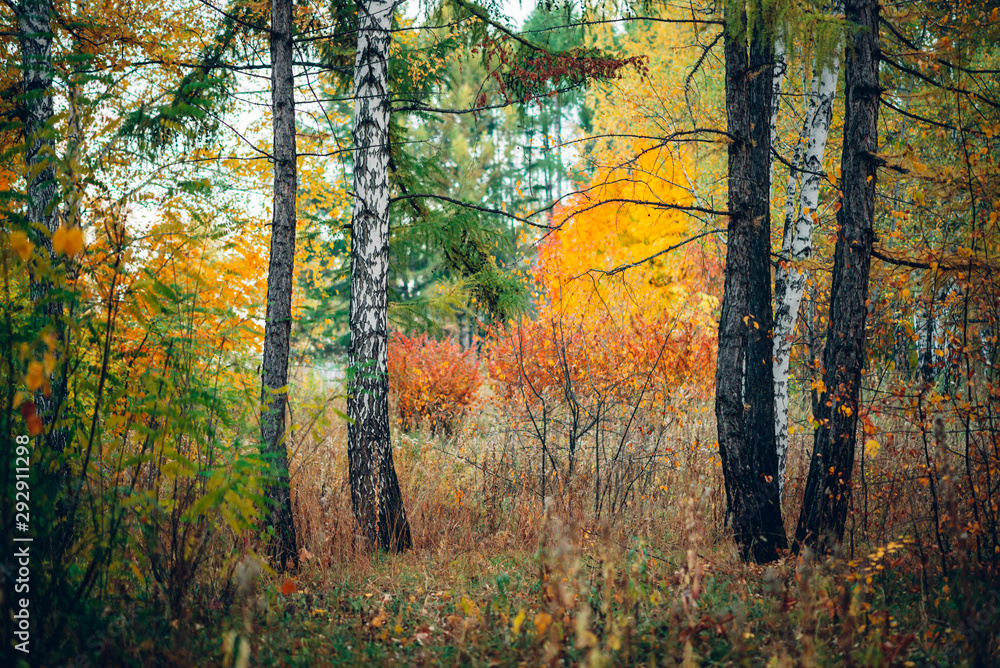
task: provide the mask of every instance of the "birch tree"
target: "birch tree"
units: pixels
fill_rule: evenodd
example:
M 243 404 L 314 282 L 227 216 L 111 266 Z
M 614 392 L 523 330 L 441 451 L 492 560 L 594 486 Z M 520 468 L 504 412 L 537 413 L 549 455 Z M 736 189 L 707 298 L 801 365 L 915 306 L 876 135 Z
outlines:
M 349 318 L 351 335 L 349 358 L 348 415 L 348 452 L 352 507 L 359 526 L 370 547 L 400 551 L 411 547 L 410 530 L 393 463 L 388 415 L 387 298 L 389 265 L 390 145 L 389 51 L 395 0 L 358 0 L 358 35 L 353 88 L 354 112 L 354 209 L 351 233 L 351 292 Z
M 285 443 L 285 415 L 288 398 L 288 366 L 292 318 L 291 311 L 296 224 L 296 192 L 297 188 L 294 89 L 292 54 L 292 0 L 272 0 L 271 49 L 274 171 L 273 212 L 268 277 L 267 302 L 262 372 L 261 408 L 261 425 L 262 449 L 269 461 L 270 475 L 265 494 L 271 506 L 271 523 L 275 532 L 271 546 L 277 567 L 282 570 L 289 559 L 297 561 L 295 530 L 291 504 L 287 451 Z
M 806 545 L 827 552 L 842 540 L 851 495 L 851 482 L 856 446 L 862 368 L 864 364 L 870 268 L 874 235 L 874 216 L 878 139 L 877 122 L 879 103 L 879 9 L 877 0 L 846 0 L 845 12 L 853 38 L 846 51 L 846 113 L 841 168 L 842 205 L 838 213 L 838 230 L 831 287 L 830 319 L 824 355 L 824 391 L 820 402 L 814 450 L 795 539 L 796 548 Z
M 17 13 L 22 64 L 22 106 L 26 150 L 25 159 L 27 178 L 27 219 L 33 242 L 42 252 L 42 262 L 34 266 L 30 278 L 30 295 L 35 317 L 44 322 L 44 327 L 51 327 L 58 340 L 62 341 L 64 308 L 55 283 L 54 271 L 60 261 L 52 246 L 52 238 L 60 226 L 57 204 L 59 193 L 55 164 L 56 158 L 52 124 L 53 118 L 52 0 L 25 0 L 17 9 Z M 54 452 L 61 452 L 65 446 L 66 432 L 54 427 L 58 411 L 65 393 L 64 383 L 59 372 L 52 373 L 51 392 L 37 391 L 34 400 L 46 431 L 47 444 Z
M 823 160 L 830 127 L 839 74 L 839 58 L 835 47 L 831 58 L 816 57 L 805 120 L 790 172 L 786 192 L 783 241 L 775 276 L 773 358 L 776 445 L 779 467 L 779 489 L 783 494 L 788 450 L 789 366 L 792 342 L 800 306 L 808 276 L 801 263 L 810 257 L 821 182 L 823 178 Z M 837 14 L 843 10 L 842 1 L 835 0 L 830 12 Z M 804 154 L 799 151 L 803 140 L 805 144 Z

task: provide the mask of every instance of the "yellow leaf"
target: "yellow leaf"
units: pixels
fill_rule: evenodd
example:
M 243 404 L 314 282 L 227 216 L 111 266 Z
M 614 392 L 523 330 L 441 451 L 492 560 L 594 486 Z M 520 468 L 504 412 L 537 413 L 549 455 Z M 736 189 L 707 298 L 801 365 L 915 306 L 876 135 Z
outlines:
M 33 248 L 32 244 L 24 233 L 19 231 L 10 233 L 9 238 L 12 249 L 15 251 L 22 261 L 26 261 L 30 258 Z
M 880 450 L 881 446 L 876 440 L 872 439 L 868 439 L 865 444 L 865 451 L 866 455 L 870 458 L 874 458 Z
M 63 225 L 52 234 L 52 248 L 54 253 L 64 253 L 71 257 L 75 256 L 82 251 L 84 244 L 84 236 L 81 228 L 77 227 L 68 228 Z
M 463 595 L 459 602 L 459 606 L 463 613 L 468 617 L 479 617 L 480 613 L 479 607 L 470 599 L 464 595 Z
M 34 414 L 29 417 L 26 422 L 30 436 L 36 436 L 42 432 L 43 428 L 43 424 L 40 418 L 37 414 Z
M 30 391 L 36 391 L 43 383 L 43 365 L 37 361 L 33 361 L 29 363 L 27 375 L 25 377 L 25 383 Z
M 128 561 L 129 565 L 133 573 L 142 585 L 145 585 L 145 579 L 137 565 L 132 561 Z
M 519 634 L 521 628 L 526 617 L 526 613 L 524 609 L 521 609 L 515 617 L 512 624 L 512 634 L 515 635 Z
M 60 227 L 53 233 L 51 243 L 52 241 L 52 249 L 54 253 L 61 253 L 65 250 L 67 231 L 65 227 Z
M 77 255 L 83 250 L 84 244 L 84 238 L 82 230 L 80 227 L 72 227 L 66 232 L 65 246 L 64 250 L 68 256 L 73 257 Z

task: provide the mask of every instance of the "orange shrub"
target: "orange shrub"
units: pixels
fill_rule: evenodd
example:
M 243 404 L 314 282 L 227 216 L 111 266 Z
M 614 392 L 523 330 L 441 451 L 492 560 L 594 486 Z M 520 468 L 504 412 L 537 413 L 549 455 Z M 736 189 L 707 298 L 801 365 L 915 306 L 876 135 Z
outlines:
M 479 360 L 474 349 L 463 350 L 460 344 L 450 338 L 438 342 L 424 334 L 416 337 L 408 337 L 398 332 L 389 337 L 388 362 L 390 392 L 402 428 L 407 431 L 415 429 L 426 419 L 432 433 L 451 434 L 457 422 L 472 403 L 483 382 Z
M 668 400 L 682 387 L 688 395 L 697 394 L 711 386 L 707 381 L 714 370 L 716 339 L 714 330 L 686 320 L 675 319 L 665 312 L 652 320 L 636 315 L 622 319 L 598 312 L 589 317 L 544 307 L 536 317 L 494 332 L 488 347 L 489 372 L 503 401 L 537 412 L 542 403 L 558 401 L 571 391 L 574 400 L 592 411 L 598 399 L 604 407 L 637 405 L 646 410 L 661 414 L 668 409 Z

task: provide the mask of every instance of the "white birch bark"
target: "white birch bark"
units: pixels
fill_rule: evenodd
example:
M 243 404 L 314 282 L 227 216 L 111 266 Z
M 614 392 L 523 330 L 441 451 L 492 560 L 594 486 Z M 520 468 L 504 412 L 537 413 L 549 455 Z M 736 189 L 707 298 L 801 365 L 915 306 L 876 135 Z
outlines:
M 392 460 L 388 411 L 387 354 L 387 298 L 389 265 L 390 143 L 389 55 L 392 17 L 396 3 L 392 0 L 361 0 L 358 4 L 359 25 L 353 89 L 354 103 L 354 211 L 351 236 L 350 365 L 353 374 L 349 383 L 348 414 L 351 419 L 348 429 L 348 455 L 353 509 L 359 525 L 370 547 L 403 551 L 411 545 L 410 532 Z
M 62 358 L 61 347 L 64 342 L 64 305 L 54 288 L 54 277 L 51 272 L 63 262 L 52 248 L 51 238 L 59 226 L 58 206 L 60 195 L 56 171 L 56 154 L 50 126 L 53 119 L 53 36 L 51 0 L 25 0 L 18 9 L 18 32 L 22 63 L 23 114 L 26 152 L 25 165 L 28 176 L 26 187 L 29 234 L 41 253 L 47 254 L 52 270 L 37 272 L 32 270 L 29 277 L 29 293 L 33 306 L 34 317 L 40 320 L 55 334 L 60 343 L 58 358 Z M 61 452 L 65 447 L 68 435 L 65 429 L 55 427 L 58 411 L 65 395 L 65 380 L 58 364 L 50 377 L 51 391 L 47 396 L 41 389 L 35 393 L 34 400 L 45 428 L 45 443 L 52 451 Z
M 820 184 L 823 177 L 823 158 L 828 137 L 840 68 L 839 51 L 836 47 L 828 62 L 818 64 L 813 76 L 804 127 L 805 147 L 800 166 L 798 154 L 793 162 L 801 174 L 801 185 L 797 186 L 799 174 L 792 170 L 786 192 L 786 205 L 784 233 L 779 265 L 775 277 L 774 363 L 775 426 L 779 465 L 779 488 L 783 494 L 788 450 L 789 366 L 791 347 L 799 309 L 808 275 L 800 263 L 811 256 L 815 212 L 818 204 Z M 842 11 L 843 3 L 837 0 L 831 9 L 835 14 Z
M 787 70 L 788 63 L 784 37 L 779 30 L 774 47 L 774 55 L 775 65 L 773 73 L 772 87 L 773 91 L 770 124 L 771 145 L 773 150 L 777 151 L 777 121 L 780 104 L 780 96 Z M 772 157 L 771 164 L 771 183 L 774 184 L 774 161 Z

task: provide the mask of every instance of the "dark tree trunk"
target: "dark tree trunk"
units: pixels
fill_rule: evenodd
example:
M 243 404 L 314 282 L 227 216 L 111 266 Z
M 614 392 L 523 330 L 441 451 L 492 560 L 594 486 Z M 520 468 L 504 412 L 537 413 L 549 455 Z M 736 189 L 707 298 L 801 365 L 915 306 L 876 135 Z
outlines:
M 838 213 L 838 230 L 831 290 L 830 320 L 824 357 L 825 395 L 821 398 L 817 418 L 819 422 L 805 495 L 796 533 L 795 548 L 806 545 L 825 553 L 841 541 L 851 497 L 851 479 L 854 462 L 862 369 L 864 365 L 865 335 L 873 230 L 877 159 L 877 120 L 879 97 L 878 0 L 847 0 L 845 7 L 848 24 L 854 24 L 853 41 L 846 50 L 846 109 L 841 171 L 842 205 Z
M 348 451 L 352 504 L 355 516 L 370 548 L 400 551 L 411 547 L 410 531 L 393 462 L 389 428 L 387 362 L 387 304 L 389 249 L 389 124 L 390 110 L 388 64 L 391 24 L 395 3 L 391 0 L 358 0 L 359 25 L 354 83 L 354 210 L 351 241 L 350 360 Z
M 727 116 L 731 141 L 729 148 L 729 218 L 724 294 L 720 319 L 716 383 L 716 410 L 720 451 L 727 495 L 727 515 L 742 557 L 760 563 L 776 560 L 779 550 L 787 547 L 778 494 L 778 464 L 775 441 L 771 326 L 772 322 L 770 275 L 770 116 L 772 95 L 773 37 L 759 24 L 748 37 L 746 11 L 742 2 L 729 3 L 725 43 Z
M 275 532 L 271 544 L 271 553 L 279 570 L 284 568 L 289 559 L 297 563 L 296 538 L 291 502 L 287 450 L 285 440 L 285 417 L 287 395 L 296 222 L 296 194 L 297 186 L 295 129 L 294 88 L 292 61 L 292 0 L 273 0 L 271 45 L 274 172 L 273 214 L 269 264 L 266 321 L 262 368 L 261 415 L 262 449 L 269 463 L 270 475 L 265 494 L 271 505 L 271 523 Z
M 35 317 L 62 343 L 64 305 L 54 286 L 52 271 L 57 271 L 61 260 L 53 251 L 51 239 L 59 225 L 57 205 L 58 191 L 55 169 L 55 149 L 52 138 L 53 99 L 51 90 L 53 82 L 51 0 L 26 0 L 21 7 L 18 18 L 23 74 L 23 100 L 21 108 L 24 122 L 27 173 L 31 176 L 27 185 L 27 213 L 32 241 L 49 258 L 50 268 L 39 274 L 32 270 L 29 283 L 29 291 Z M 36 391 L 34 400 L 43 423 L 46 443 L 52 451 L 60 452 L 65 448 L 66 434 L 65 429 L 55 429 L 54 425 L 60 405 L 65 396 L 65 383 L 57 365 L 50 379 L 50 392 Z M 45 229 L 46 235 L 35 225 Z

